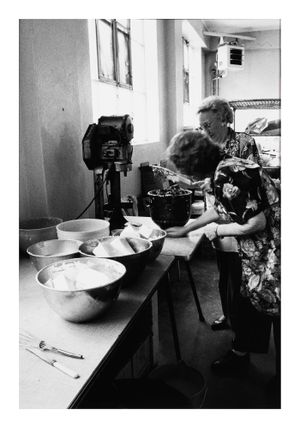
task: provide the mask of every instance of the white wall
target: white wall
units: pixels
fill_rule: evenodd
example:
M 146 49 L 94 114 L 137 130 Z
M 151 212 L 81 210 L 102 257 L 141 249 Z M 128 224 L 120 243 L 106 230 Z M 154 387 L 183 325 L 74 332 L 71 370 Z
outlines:
M 280 98 L 280 31 L 265 31 L 261 32 L 254 32 L 246 34 L 257 39 L 253 41 L 243 41 L 245 48 L 245 65 L 243 70 L 235 71 L 228 71 L 228 75 L 223 78 L 219 79 L 219 95 L 229 100 L 264 98 Z M 218 38 L 213 38 L 216 49 L 206 54 L 206 96 L 211 95 L 210 90 L 210 77 L 209 72 L 211 68 L 216 60 L 216 53 Z
M 20 27 L 20 181 L 20 220 L 38 216 L 59 216 L 66 220 L 77 216 L 87 204 L 93 196 L 92 174 L 87 169 L 82 159 L 81 141 L 85 131 L 92 118 L 91 103 L 91 93 L 89 76 L 88 39 L 87 24 L 85 20 L 20 20 Z
M 239 71 L 229 71 L 227 76 L 220 80 L 219 95 L 229 100 L 237 99 L 276 98 L 280 98 L 280 36 L 279 31 L 265 31 L 261 32 L 250 33 L 252 37 L 256 37 L 256 41 L 245 41 L 245 65 L 243 70 Z

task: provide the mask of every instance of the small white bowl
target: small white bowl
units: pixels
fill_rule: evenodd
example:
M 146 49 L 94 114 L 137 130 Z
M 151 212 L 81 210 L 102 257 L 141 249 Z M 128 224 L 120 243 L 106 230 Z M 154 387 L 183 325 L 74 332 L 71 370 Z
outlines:
M 28 247 L 33 244 L 45 240 L 57 239 L 57 233 L 56 226 L 64 221 L 60 218 L 52 217 L 41 217 L 39 218 L 32 218 L 28 220 L 21 221 L 19 227 L 19 240 L 20 250 L 25 254 Z
M 57 233 L 58 239 L 64 239 L 79 240 L 83 242 L 92 239 L 98 239 L 102 237 L 109 236 L 109 231 L 110 225 L 108 221 L 100 219 L 78 219 L 74 220 L 70 220 L 57 225 Z

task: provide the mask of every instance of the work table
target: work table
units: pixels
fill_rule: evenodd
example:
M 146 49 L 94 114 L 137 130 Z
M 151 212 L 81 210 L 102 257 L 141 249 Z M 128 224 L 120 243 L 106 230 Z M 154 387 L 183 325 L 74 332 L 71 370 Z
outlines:
M 113 351 L 120 340 L 124 335 L 139 312 L 157 290 L 160 281 L 170 268 L 174 258 L 162 255 L 146 267 L 134 284 L 129 288 L 122 289 L 119 298 L 108 311 L 100 318 L 92 322 L 78 324 L 69 322 L 62 319 L 48 306 L 35 280 L 36 271 L 27 258 L 20 259 L 20 303 L 19 307 L 20 317 L 20 328 L 48 341 L 53 345 L 72 352 L 85 355 L 83 360 L 75 359 L 45 351 L 45 356 L 56 359 L 80 375 L 79 379 L 74 379 L 62 373 L 44 362 L 24 349 L 20 349 L 20 408 L 63 408 L 72 407 L 78 400 Z
M 161 254 L 166 255 L 180 257 L 190 260 L 199 246 L 201 242 L 204 237 L 204 228 L 200 228 L 191 232 L 185 237 L 175 238 L 166 237 Z M 152 221 L 151 217 L 139 216 L 126 216 L 126 219 L 130 222 L 134 222 L 143 224 L 152 228 L 158 228 L 158 226 Z M 188 223 L 188 224 L 194 221 L 192 218 Z
M 56 359 L 80 375 L 79 379 L 74 379 L 62 373 L 44 362 L 24 349 L 20 349 L 20 408 L 61 408 L 76 407 L 85 392 L 113 354 L 119 343 L 126 335 L 134 321 L 145 306 L 153 297 L 159 286 L 161 280 L 168 272 L 173 262 L 175 257 L 184 259 L 188 268 L 195 300 L 201 321 L 204 321 L 188 263 L 198 247 L 204 235 L 203 229 L 199 229 L 182 238 L 166 238 L 161 254 L 155 261 L 148 265 L 132 286 L 121 290 L 120 296 L 107 313 L 100 318 L 92 322 L 77 324 L 66 321 L 59 317 L 48 305 L 42 294 L 35 280 L 36 272 L 29 259 L 24 257 L 20 259 L 20 291 L 19 320 L 21 329 L 26 330 L 38 337 L 48 341 L 55 346 L 76 353 L 85 355 L 83 360 L 74 359 L 45 351 L 45 356 Z M 177 358 L 181 358 L 177 334 L 175 316 L 170 307 L 175 349 Z M 137 221 L 152 227 L 157 227 L 152 221 L 150 217 L 134 217 L 126 216 L 128 221 Z
M 199 228 L 190 232 L 186 235 L 188 236 L 177 238 L 166 237 L 164 243 L 161 253 L 162 254 L 176 257 L 179 260 L 183 260 L 188 274 L 193 295 L 200 321 L 205 322 L 197 292 L 195 283 L 191 269 L 190 262 L 205 235 L 204 232 L 204 228 Z M 152 228 L 157 228 L 158 226 L 154 223 L 150 217 L 134 216 L 127 216 L 126 219 L 130 222 L 140 223 L 148 226 Z M 179 346 L 175 344 L 177 359 L 181 358 Z M 188 223 L 195 221 L 190 219 Z

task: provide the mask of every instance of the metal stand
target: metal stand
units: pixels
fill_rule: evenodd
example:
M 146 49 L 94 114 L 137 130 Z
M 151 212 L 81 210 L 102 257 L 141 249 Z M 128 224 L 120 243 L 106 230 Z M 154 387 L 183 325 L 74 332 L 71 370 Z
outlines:
M 170 318 L 173 337 L 175 351 L 176 357 L 178 362 L 182 361 L 179 342 L 177 328 L 176 322 L 172 297 L 170 285 L 170 281 L 169 274 L 168 272 L 165 287 L 167 301 L 169 309 Z
M 193 294 L 196 306 L 198 311 L 199 319 L 201 322 L 205 322 L 205 318 L 204 318 L 200 304 L 197 293 L 196 288 L 191 270 L 188 260 L 184 259 L 186 268 L 188 273 L 189 278 L 191 287 Z
M 111 196 L 111 202 L 113 210 L 110 220 L 110 228 L 111 230 L 123 228 L 127 221 L 124 217 L 122 213 L 121 204 L 121 193 L 120 176 L 120 172 L 116 171 L 115 166 L 114 166 L 110 173 Z
M 94 194 L 97 195 L 95 199 L 95 218 L 102 219 L 104 219 L 104 207 L 103 186 L 103 182 L 101 176 L 102 170 L 98 169 L 94 169 Z
M 121 201 L 120 171 L 116 171 L 115 166 L 109 172 L 110 189 L 111 193 L 111 202 L 112 212 L 110 220 L 110 228 L 111 230 L 123 228 L 127 221 L 122 214 Z M 96 196 L 95 201 L 95 218 L 104 219 L 104 209 L 105 205 L 104 203 L 103 188 L 102 173 L 102 169 L 94 169 L 94 192 Z

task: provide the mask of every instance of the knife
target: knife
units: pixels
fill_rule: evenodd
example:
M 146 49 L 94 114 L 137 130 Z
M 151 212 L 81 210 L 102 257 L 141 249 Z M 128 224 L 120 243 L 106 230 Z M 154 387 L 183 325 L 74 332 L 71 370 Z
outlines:
M 39 358 L 50 365 L 56 368 L 62 372 L 66 374 L 75 379 L 81 377 L 77 373 L 63 365 L 56 360 L 54 359 L 50 359 L 41 355 L 40 354 L 39 352 L 27 347 L 25 349 Z

